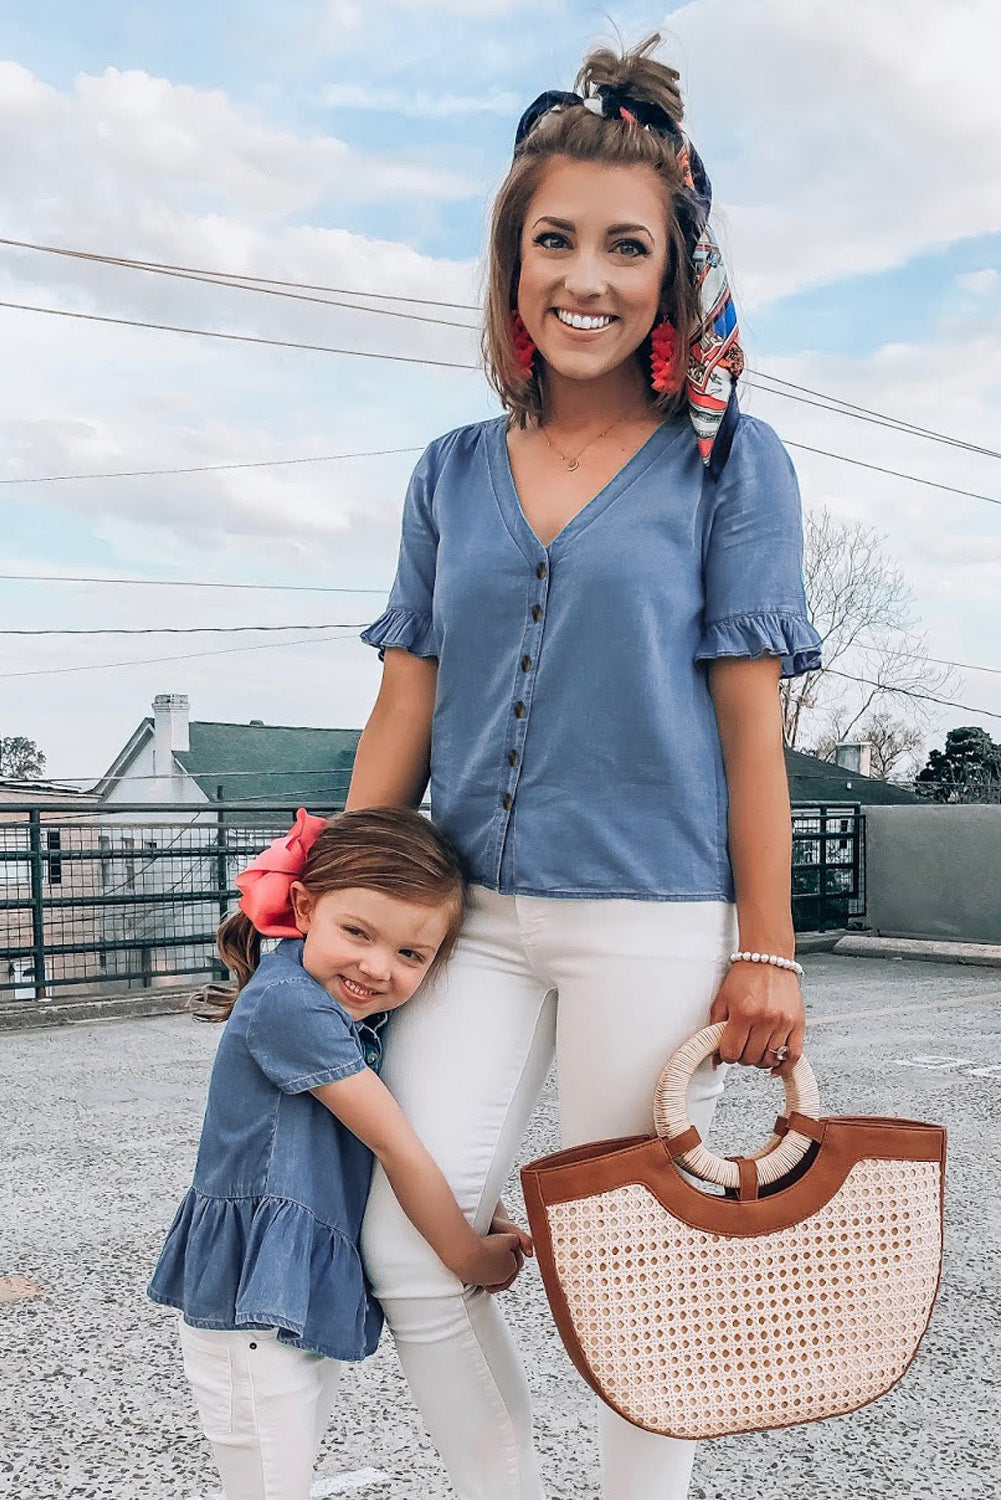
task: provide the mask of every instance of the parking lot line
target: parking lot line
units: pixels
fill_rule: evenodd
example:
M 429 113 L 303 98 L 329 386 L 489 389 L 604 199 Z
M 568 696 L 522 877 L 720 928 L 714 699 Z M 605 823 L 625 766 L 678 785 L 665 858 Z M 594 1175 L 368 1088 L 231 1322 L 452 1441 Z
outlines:
M 938 1012 L 963 1006 L 976 1006 L 1001 1001 L 1001 990 L 964 995 L 947 1000 L 924 1002 L 912 1005 L 892 1005 L 876 1008 L 852 1010 L 829 1015 L 807 1018 L 807 1030 L 817 1027 L 837 1024 L 849 1021 L 854 1022 L 868 1018 L 878 1018 L 896 1015 L 908 1015 L 931 1011 Z

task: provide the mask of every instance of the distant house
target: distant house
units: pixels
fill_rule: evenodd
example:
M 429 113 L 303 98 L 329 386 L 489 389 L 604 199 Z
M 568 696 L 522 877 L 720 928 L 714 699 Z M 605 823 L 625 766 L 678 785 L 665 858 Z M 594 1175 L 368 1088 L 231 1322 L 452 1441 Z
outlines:
M 833 762 L 805 753 L 787 749 L 785 755 L 791 801 L 794 806 L 802 805 L 859 803 L 863 806 L 922 802 L 921 798 L 912 790 L 863 773 L 868 761 L 866 744 L 847 743 L 837 747 L 838 761 Z
M 321 813 L 333 811 L 345 801 L 360 730 L 267 725 L 261 720 L 237 723 L 189 720 L 189 701 L 184 694 L 161 694 L 154 698 L 152 715 L 144 718 L 93 791 L 104 808 L 119 803 L 180 803 L 194 807 L 222 802 L 283 805 L 293 810 L 300 805 Z

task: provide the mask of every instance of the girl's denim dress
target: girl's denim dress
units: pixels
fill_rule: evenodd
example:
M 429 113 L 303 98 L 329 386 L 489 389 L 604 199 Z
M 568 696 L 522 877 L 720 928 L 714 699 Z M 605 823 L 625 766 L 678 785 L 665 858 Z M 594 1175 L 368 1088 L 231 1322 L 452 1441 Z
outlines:
M 302 940 L 285 939 L 265 958 L 239 997 L 221 1038 L 212 1072 L 194 1179 L 175 1216 L 148 1290 L 153 1301 L 179 1309 L 190 1325 L 210 1329 L 277 1328 L 280 1341 L 343 1361 L 360 1360 L 375 1351 L 383 1317 L 369 1290 L 357 1246 L 373 1161 L 371 1153 L 309 1090 L 380 1064 L 379 1016 L 357 1024 L 302 967 Z

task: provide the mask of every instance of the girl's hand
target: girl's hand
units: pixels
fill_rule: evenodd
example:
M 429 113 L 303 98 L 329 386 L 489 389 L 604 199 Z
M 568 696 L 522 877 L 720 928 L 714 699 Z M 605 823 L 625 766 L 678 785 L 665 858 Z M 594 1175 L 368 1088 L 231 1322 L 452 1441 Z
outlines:
M 803 1000 L 798 978 L 793 972 L 772 965 L 741 962 L 732 965 L 716 995 L 710 1011 L 710 1023 L 725 1021 L 728 1025 L 718 1046 L 718 1061 L 768 1068 L 774 1076 L 787 1077 L 802 1054 L 805 1020 Z M 775 1064 L 774 1050 L 787 1046 L 790 1053 L 782 1064 Z
M 529 1234 L 508 1218 L 502 1204 L 499 1204 L 491 1223 L 489 1233 L 494 1234 L 514 1234 L 518 1241 L 515 1251 L 516 1269 L 506 1281 L 493 1285 L 485 1286 L 485 1290 L 493 1294 L 507 1290 L 515 1281 L 523 1266 L 526 1256 L 534 1256 L 534 1244 Z
M 519 1272 L 524 1259 L 520 1249 L 520 1238 L 517 1232 L 490 1233 L 479 1239 L 478 1245 L 463 1268 L 462 1279 L 472 1285 L 478 1285 L 491 1292 L 503 1291 L 512 1284 Z

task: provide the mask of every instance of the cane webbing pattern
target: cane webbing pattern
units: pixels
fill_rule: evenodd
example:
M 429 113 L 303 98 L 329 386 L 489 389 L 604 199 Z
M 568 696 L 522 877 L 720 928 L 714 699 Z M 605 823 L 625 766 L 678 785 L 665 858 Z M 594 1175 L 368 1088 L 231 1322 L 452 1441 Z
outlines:
M 903 1374 L 927 1325 L 938 1282 L 941 1248 L 939 1163 L 866 1159 L 856 1164 L 838 1191 L 820 1210 L 794 1226 L 753 1237 L 730 1237 L 690 1226 L 673 1217 L 641 1184 L 547 1207 L 555 1267 L 583 1355 L 609 1400 L 638 1425 L 679 1437 L 703 1438 L 815 1420 L 855 1409 L 885 1393 Z

